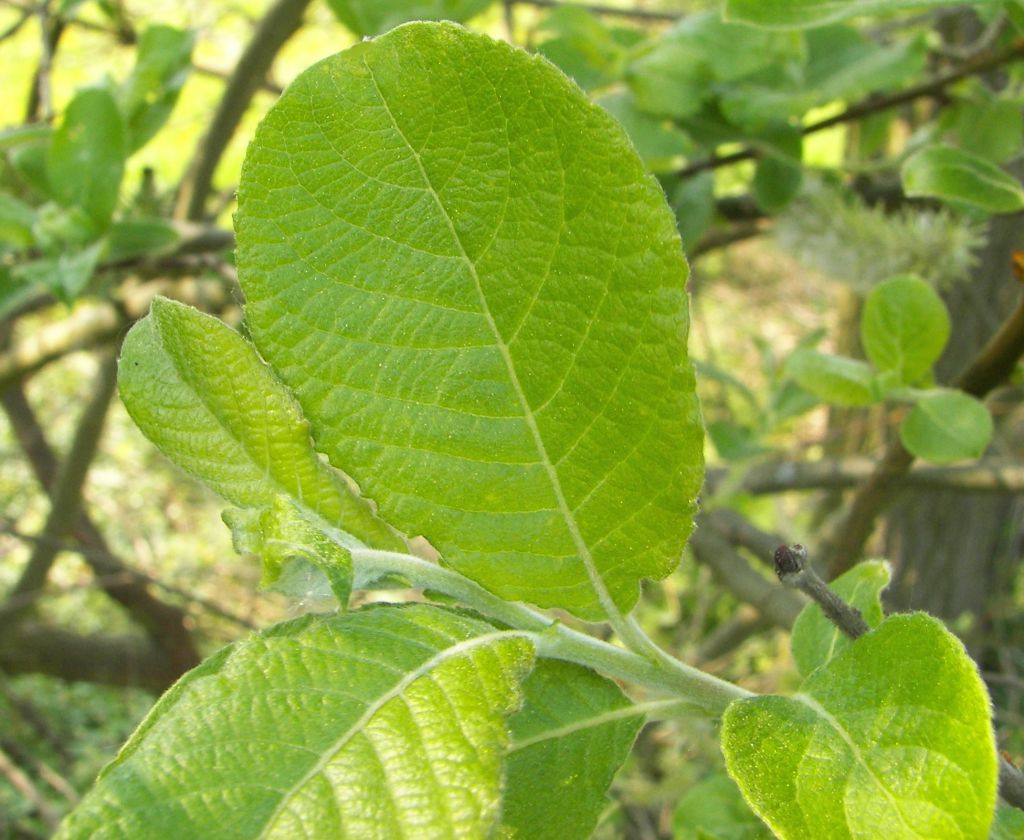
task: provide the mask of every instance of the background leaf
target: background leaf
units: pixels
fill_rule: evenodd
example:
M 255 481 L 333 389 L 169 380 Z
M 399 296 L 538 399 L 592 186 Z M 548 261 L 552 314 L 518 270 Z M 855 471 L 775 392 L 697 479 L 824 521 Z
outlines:
M 482 622 L 433 606 L 369 608 L 343 615 L 311 615 L 275 627 L 232 646 L 188 674 L 164 696 L 58 833 L 58 838 L 282 838 L 344 836 L 367 838 L 479 838 L 487 835 L 500 815 L 501 766 L 507 742 L 505 718 L 520 702 L 519 682 L 532 663 L 532 644 L 521 638 L 498 632 Z
M 798 616 L 792 630 L 791 647 L 794 660 L 801 675 L 806 677 L 850 646 L 851 640 L 837 629 L 835 625 L 826 618 L 818 604 L 808 603 Z M 869 627 L 874 628 L 880 624 L 883 618 L 881 595 L 891 580 L 891 570 L 888 563 L 881 561 L 866 561 L 858 564 L 828 584 L 846 602 L 859 610 Z
M 867 296 L 861 318 L 860 329 L 862 341 L 867 356 L 880 371 L 897 371 L 901 384 L 912 384 L 927 374 L 944 349 L 950 335 L 950 319 L 945 305 L 939 296 L 926 282 L 915 276 L 906 275 L 889 279 L 875 286 Z
M 127 150 L 123 119 L 111 94 L 104 89 L 92 88 L 79 92 L 67 107 L 61 125 L 54 133 L 46 164 L 48 184 L 56 197 L 67 207 L 80 206 L 100 230 L 107 226 L 117 203 Z
M 258 129 L 243 170 L 237 219 L 239 271 L 253 340 L 302 405 L 320 449 L 356 480 L 388 520 L 408 534 L 424 534 L 449 564 L 503 597 L 570 609 L 582 616 L 601 618 L 603 588 L 623 611 L 635 604 L 640 577 L 662 577 L 675 566 L 692 522 L 693 501 L 702 479 L 702 430 L 685 343 L 687 329 L 686 270 L 672 214 L 618 124 L 546 61 L 448 24 L 410 24 L 320 63 L 295 80 Z
M 485 10 L 494 0 L 328 0 L 328 4 L 341 22 L 355 35 L 364 37 L 383 33 L 404 22 L 419 20 L 445 20 L 463 22 Z
M 297 404 L 242 337 L 221 322 L 186 305 L 159 298 L 154 301 L 151 314 L 133 327 L 123 343 L 118 382 L 123 403 L 141 430 L 177 464 L 233 504 L 245 508 L 270 508 L 278 495 L 285 494 L 326 521 L 377 547 L 401 548 L 402 543 L 346 484 L 345 479 L 321 462 L 311 444 L 308 427 Z
M 932 197 L 976 207 L 991 213 L 1012 213 L 1024 209 L 1024 189 L 1014 177 L 985 158 L 949 146 L 927 146 L 906 160 L 901 170 L 901 178 L 904 190 L 908 196 Z
M 992 418 L 987 408 L 976 399 L 960 391 L 939 389 L 924 392 L 916 398 L 915 406 L 900 426 L 900 437 L 905 447 L 917 457 L 936 463 L 944 463 L 980 457 L 987 447 L 993 432 Z
M 503 811 L 502 837 L 526 840 L 583 840 L 591 836 L 599 816 L 608 803 L 606 791 L 618 769 L 625 760 L 644 721 L 644 716 L 631 711 L 633 704 L 613 682 L 573 663 L 541 659 L 523 685 L 524 705 L 510 720 L 511 736 Z
M 729 20 L 771 28 L 806 28 L 819 26 L 856 16 L 897 12 L 907 9 L 916 9 L 960 5 L 995 6 L 999 0 L 976 0 L 965 3 L 961 0 L 849 0 L 843 3 L 832 0 L 725 0 L 724 16 Z
M 673 819 L 674 837 L 678 840 L 772 840 L 772 835 L 744 801 L 736 784 L 723 772 L 716 772 L 687 790 L 676 806 Z
M 126 123 L 129 152 L 136 151 L 155 135 L 170 115 L 186 80 L 191 66 L 191 54 L 195 39 L 193 32 L 160 25 L 147 27 L 140 38 L 135 67 L 118 92 L 118 100 Z
M 874 374 L 869 365 L 862 361 L 824 353 L 806 348 L 798 348 L 788 358 L 785 364 L 785 370 L 800 386 L 828 403 L 839 405 L 869 405 L 878 401 L 873 388 Z
M 892 616 L 811 675 L 795 697 L 764 696 L 732 703 L 723 718 L 723 749 L 728 769 L 754 809 L 782 840 L 824 840 L 854 836 L 896 838 L 986 837 L 996 802 L 996 752 L 990 717 L 989 699 L 976 667 L 957 639 L 932 618 L 921 613 Z

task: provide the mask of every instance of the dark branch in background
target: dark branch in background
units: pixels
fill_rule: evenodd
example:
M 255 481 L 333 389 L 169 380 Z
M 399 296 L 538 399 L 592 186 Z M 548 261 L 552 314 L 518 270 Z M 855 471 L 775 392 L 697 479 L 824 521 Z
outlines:
M 214 281 L 167 279 L 118 289 L 119 300 L 77 307 L 68 317 L 41 328 L 0 354 L 0 392 L 50 363 L 74 351 L 108 343 L 124 331 L 129 324 L 146 314 L 153 298 L 160 294 L 199 306 L 210 312 L 222 311 L 232 300 L 224 284 Z M 160 264 L 162 274 L 171 266 L 165 262 Z
M 756 464 L 750 467 L 742 477 L 738 488 L 756 496 L 798 491 L 850 489 L 870 478 L 879 465 L 877 460 L 869 457 L 852 456 L 843 458 L 801 462 L 786 461 Z M 1024 492 L 1024 466 L 1017 458 L 985 458 L 973 463 L 950 466 L 936 466 L 928 464 L 915 464 L 897 480 L 901 486 L 922 489 L 957 489 L 978 492 L 1010 493 Z M 728 475 L 728 470 L 712 468 L 707 473 L 705 485 L 712 493 Z
M 102 534 L 85 511 L 80 509 L 71 527 L 71 533 L 80 544 L 83 556 L 94 572 L 98 583 L 110 598 L 123 607 L 137 624 L 165 651 L 167 659 L 180 669 L 181 673 L 196 665 L 201 659 L 187 624 L 187 618 L 183 611 L 154 597 L 147 589 L 145 580 L 140 580 L 109 548 Z M 43 430 L 20 388 L 13 388 L 0 396 L 0 401 L 39 484 L 46 489 L 53 487 L 58 470 L 57 458 L 45 438 Z M 51 547 L 63 551 L 61 542 L 51 540 Z
M 52 506 L 41 533 L 56 540 L 68 532 L 80 509 L 82 492 L 89 469 L 96 454 L 108 409 L 116 388 L 116 357 L 111 353 L 101 360 L 92 397 L 82 412 L 70 450 L 59 470 L 51 494 Z M 57 550 L 41 542 L 33 551 L 19 579 L 9 593 L 9 599 L 15 599 L 42 589 L 57 554 Z M 16 607 L 0 609 L 0 630 L 6 629 L 26 614 L 26 607 Z
M 50 79 L 53 61 L 59 41 L 64 31 L 64 25 L 59 17 L 51 17 L 49 13 L 49 0 L 43 0 L 35 9 L 35 13 L 38 17 L 41 30 L 41 50 L 39 62 L 33 76 L 25 110 L 25 123 L 32 123 L 40 120 L 49 121 L 52 117 L 52 101 L 50 93 Z
M 0 42 L 7 40 L 17 34 L 25 23 L 32 17 L 32 9 L 23 9 L 18 19 L 0 34 Z
M 217 109 L 206 133 L 199 141 L 193 160 L 180 186 L 175 213 L 177 217 L 197 221 L 204 217 L 206 200 L 210 193 L 216 168 L 261 81 L 265 78 L 278 52 L 300 27 L 306 10 L 311 0 L 277 0 L 262 18 L 230 77 Z
M 825 543 L 824 550 L 830 575 L 834 577 L 851 567 L 858 559 L 879 515 L 891 502 L 902 488 L 904 478 L 915 460 L 896 436 L 889 444 L 871 476 L 856 493 L 845 517 L 838 527 L 833 538 Z M 979 399 L 1008 379 L 1024 352 L 1024 297 L 993 337 L 952 385 Z
M 845 123 L 861 119 L 870 115 L 895 108 L 921 98 L 943 96 L 947 87 L 966 78 L 986 72 L 1003 65 L 1024 59 L 1024 40 L 1019 40 L 1009 47 L 999 51 L 981 54 L 957 68 L 926 82 L 892 94 L 871 97 L 853 105 L 831 117 L 803 126 L 800 132 L 806 136 Z M 757 158 L 760 153 L 756 148 L 748 147 L 730 154 L 712 157 L 692 163 L 680 169 L 676 174 L 682 178 L 690 177 L 701 172 Z
M 70 681 L 86 681 L 112 685 L 143 688 L 158 693 L 169 687 L 181 674 L 175 663 L 169 660 L 164 651 L 147 638 L 139 636 L 98 634 L 86 636 L 66 630 L 32 622 L 23 622 L 11 631 L 0 636 L 0 667 L 9 675 L 42 673 Z
M 778 544 L 778 538 L 760 531 L 732 512 L 723 509 L 703 513 L 698 517 L 697 526 L 688 543 L 697 561 L 711 569 L 719 583 L 741 601 L 752 606 L 772 625 L 784 628 L 790 628 L 802 606 L 798 598 L 774 585 L 771 580 L 753 568 L 747 560 L 736 551 L 736 545 L 750 549 L 752 544 L 756 546 L 753 552 L 755 556 L 766 556 L 760 550 L 766 543 L 774 546 Z
M 124 584 L 130 581 L 143 586 L 150 585 L 176 596 L 247 630 L 257 629 L 257 625 L 246 619 L 230 612 L 214 602 L 169 584 L 138 570 L 128 567 L 108 549 L 94 544 L 91 538 L 77 543 L 65 541 L 50 541 L 59 551 L 79 554 L 87 561 L 97 574 L 96 583 L 120 603 L 125 603 L 115 595 L 122 590 Z M 23 533 L 16 529 L 10 521 L 0 518 L 0 532 L 29 543 L 45 542 L 48 538 Z M 179 618 L 179 628 L 186 614 L 177 608 L 156 600 L 140 589 L 158 608 L 169 611 Z M 81 531 L 81 515 L 73 530 L 77 539 Z M 154 641 L 160 642 L 160 638 L 154 632 Z M 184 638 L 191 639 L 186 630 Z M 90 520 L 89 527 L 95 529 Z M 143 624 L 147 616 L 143 613 Z M 137 611 L 132 608 L 133 617 Z
M 555 9 L 560 8 L 578 8 L 597 15 L 655 21 L 674 22 L 684 15 L 680 12 L 673 13 L 637 8 L 627 8 L 594 4 L 581 4 L 566 2 L 558 2 L 558 0 L 510 0 L 509 5 L 526 5 L 541 8 Z
M 782 546 L 775 551 L 774 562 L 776 572 L 783 585 L 796 588 L 808 595 L 820 607 L 827 618 L 850 639 L 855 639 L 870 631 L 859 610 L 844 601 L 824 583 L 807 561 L 807 551 L 802 545 Z M 1024 811 L 1024 774 L 1000 753 L 998 758 L 999 794 L 1009 804 Z

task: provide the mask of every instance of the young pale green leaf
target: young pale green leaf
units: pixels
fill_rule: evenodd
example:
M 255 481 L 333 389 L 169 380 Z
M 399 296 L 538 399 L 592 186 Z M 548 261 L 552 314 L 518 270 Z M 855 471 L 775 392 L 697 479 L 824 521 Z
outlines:
M 19 249 L 29 248 L 33 243 L 33 235 L 32 230 L 36 216 L 34 208 L 5 193 L 0 193 L 0 243 L 9 245 Z
M 901 178 L 904 190 L 908 196 L 930 197 L 976 207 L 990 213 L 1012 213 L 1024 209 L 1024 189 L 1016 178 L 985 158 L 949 146 L 928 146 L 918 151 L 906 160 L 901 170 Z
M 607 804 L 606 790 L 628 754 L 645 717 L 613 682 L 573 663 L 541 659 L 523 685 L 524 705 L 510 720 L 511 740 L 507 765 L 501 837 L 525 840 L 583 840 L 591 836 L 601 812 Z
M 724 772 L 717 772 L 688 789 L 679 801 L 673 816 L 673 837 L 677 840 L 772 840 L 772 836 L 761 821 L 749 808 L 736 785 Z
M 993 421 L 988 409 L 977 399 L 960 391 L 941 389 L 933 389 L 919 393 L 913 409 L 899 427 L 902 444 L 915 456 L 936 463 L 944 463 L 980 457 L 990 442 L 993 431 Z
M 948 6 L 976 5 L 981 6 L 999 4 L 998 0 L 943 0 L 725 0 L 724 15 L 727 20 L 768 28 L 798 29 L 815 27 L 857 16 L 892 13 L 904 10 Z
M 127 131 L 129 152 L 134 152 L 152 138 L 169 117 L 189 73 L 195 37 L 193 33 L 161 25 L 149 26 L 141 36 L 137 50 L 135 68 L 117 93 Z
M 877 402 L 874 386 L 874 373 L 868 364 L 858 360 L 824 353 L 807 348 L 798 348 L 788 358 L 785 364 L 786 373 L 803 388 L 826 402 L 837 405 L 852 406 L 869 405 Z
M 328 4 L 341 23 L 354 34 L 362 37 L 380 34 L 408 21 L 421 20 L 447 20 L 459 22 L 465 21 L 485 10 L 494 0 L 328 0 Z
M 48 288 L 61 300 L 66 303 L 72 303 L 85 288 L 92 277 L 106 245 L 102 239 L 87 247 L 63 252 L 56 256 L 43 258 L 16 265 L 11 272 L 20 284 L 34 285 L 41 284 Z
M 564 5 L 552 10 L 539 25 L 544 35 L 537 45 L 537 51 L 550 60 L 585 90 L 606 86 L 620 78 L 627 53 L 625 46 L 618 40 L 616 31 L 604 25 L 600 19 L 583 8 Z
M 334 596 L 343 610 L 347 606 L 352 587 L 353 572 L 351 556 L 341 544 L 328 536 L 317 521 L 313 519 L 289 497 L 277 496 L 271 507 L 259 512 L 256 543 L 251 550 L 263 558 L 264 568 L 262 584 L 269 587 L 281 580 L 290 565 L 313 566 L 324 575 Z
M 527 639 L 441 608 L 413 605 L 370 608 L 343 615 L 311 615 L 277 626 L 232 646 L 184 677 L 159 702 L 58 833 L 60 840 L 200 838 L 373 838 L 477 838 L 489 836 L 499 818 L 503 763 L 508 741 L 505 717 L 520 705 L 519 682 L 532 664 L 533 648 Z
M 67 107 L 61 125 L 54 133 L 46 161 L 47 181 L 52 192 L 66 207 L 81 207 L 99 229 L 104 229 L 109 223 L 117 203 L 127 150 L 124 122 L 113 96 L 106 89 L 92 88 L 79 92 Z
M 979 101 L 966 101 L 956 106 L 954 127 L 960 147 L 967 151 L 997 163 L 1006 161 L 1014 156 L 1024 143 L 1024 115 L 1017 100 L 987 96 Z
M 931 286 L 917 276 L 905 275 L 884 281 L 873 288 L 866 299 L 861 318 L 860 329 L 863 346 L 868 357 L 879 370 L 897 372 L 901 384 L 912 384 L 927 374 L 944 349 L 950 333 L 950 320 L 945 304 Z
M 799 671 L 805 677 L 848 648 L 852 641 L 827 619 L 817 604 L 809 603 L 802 610 L 793 626 L 791 638 L 792 655 Z M 891 581 L 891 570 L 887 562 L 881 561 L 866 561 L 858 564 L 828 584 L 842 599 L 859 610 L 868 626 L 873 628 L 880 624 L 883 618 L 881 594 Z
M 120 396 L 137 425 L 169 458 L 233 504 L 245 508 L 269 508 L 282 493 L 307 510 L 371 546 L 400 549 L 403 542 L 378 519 L 341 476 L 321 461 L 311 444 L 309 428 L 293 398 L 242 337 L 221 322 L 186 305 L 158 297 L 149 316 L 136 324 L 124 340 L 119 371 Z
M 410 24 L 326 60 L 300 75 L 260 125 L 243 166 L 237 217 L 238 265 L 253 340 L 302 405 L 319 447 L 378 503 L 384 517 L 408 534 L 423 534 L 450 565 L 503 597 L 566 608 L 591 619 L 634 605 L 641 577 L 661 578 L 674 567 L 689 531 L 702 473 L 702 430 L 685 343 L 688 324 L 686 268 L 672 214 L 618 124 L 545 60 L 449 24 Z
M 835 840 L 857 837 L 883 837 L 887 839 L 986 838 L 996 801 L 997 761 L 987 693 L 974 664 L 961 645 L 937 620 L 923 614 L 893 615 L 812 674 L 795 697 L 765 696 L 733 702 L 724 715 L 722 743 L 728 769 L 752 807 L 782 840 Z

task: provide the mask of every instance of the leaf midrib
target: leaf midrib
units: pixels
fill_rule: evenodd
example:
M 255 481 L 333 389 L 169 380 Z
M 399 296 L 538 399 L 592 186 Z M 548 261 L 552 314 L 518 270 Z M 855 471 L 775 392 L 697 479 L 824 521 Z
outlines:
M 387 703 L 403 694 L 414 682 L 452 659 L 490 643 L 507 639 L 532 639 L 531 633 L 522 631 L 496 631 L 471 638 L 448 647 L 436 653 L 407 674 L 390 689 L 369 704 L 363 714 L 354 722 L 328 747 L 323 750 L 320 758 L 307 772 L 282 794 L 278 805 L 268 817 L 263 828 L 256 837 L 260 840 L 265 840 L 274 828 L 277 820 L 296 794 L 327 767 L 330 762 L 342 751 L 351 739 L 362 730 Z
M 426 190 L 430 194 L 473 281 L 481 310 L 505 366 L 513 390 L 521 407 L 523 418 L 529 430 L 538 454 L 539 461 L 547 475 L 561 515 L 586 572 L 592 588 L 605 614 L 611 619 L 619 616 L 619 611 L 597 567 L 590 549 L 583 536 L 567 499 L 555 466 L 548 452 L 534 414 L 518 376 L 508 345 L 502 337 L 487 300 L 475 263 L 469 256 L 456 230 L 453 222 L 426 170 L 420 155 L 404 133 L 381 90 L 373 69 L 364 56 L 363 62 L 376 93 L 395 131 L 410 153 L 424 182 Z

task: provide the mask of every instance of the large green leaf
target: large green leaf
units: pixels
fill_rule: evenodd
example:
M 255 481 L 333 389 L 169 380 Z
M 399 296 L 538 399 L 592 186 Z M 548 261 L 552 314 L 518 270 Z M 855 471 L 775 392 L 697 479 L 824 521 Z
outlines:
M 79 92 L 67 107 L 61 125 L 54 133 L 46 164 L 48 182 L 54 194 L 65 206 L 81 208 L 99 229 L 106 227 L 116 206 L 127 152 L 125 127 L 121 114 L 111 94 L 106 89 L 92 88 Z
M 298 405 L 243 338 L 220 321 L 185 305 L 158 297 L 149 316 L 136 324 L 124 340 L 118 382 L 123 402 L 140 429 L 175 462 L 233 504 L 243 508 L 271 508 L 279 495 L 288 496 L 306 509 L 373 546 L 399 549 L 403 543 L 379 521 L 339 474 L 318 459 Z
M 404 22 L 416 20 L 448 20 L 462 22 L 484 11 L 494 0 L 328 0 L 328 4 L 338 18 L 350 31 L 359 36 L 368 36 L 380 34 Z
M 702 475 L 702 430 L 685 343 L 687 331 L 686 268 L 671 211 L 618 124 L 546 61 L 449 24 L 411 24 L 317 64 L 295 81 L 259 127 L 243 168 L 237 214 L 238 264 L 253 341 L 301 403 L 319 449 L 357 481 L 387 520 L 409 534 L 423 533 L 449 564 L 498 594 L 600 618 L 613 598 L 620 610 L 634 605 L 641 577 L 662 577 L 674 567 L 687 536 Z
M 722 741 L 728 769 L 753 808 L 782 840 L 874 837 L 890 839 L 985 838 L 995 808 L 997 767 L 989 700 L 977 669 L 960 644 L 937 620 L 923 614 L 892 616 L 811 675 L 795 697 L 765 696 L 733 702 L 724 715 Z
M 503 837 L 525 840 L 583 840 L 591 836 L 600 813 L 608 803 L 606 791 L 614 775 L 627 756 L 644 719 L 614 683 L 578 665 L 541 659 L 523 685 L 524 707 L 510 719 L 511 737 L 503 811 Z
M 934 197 L 947 201 L 969 205 L 991 213 L 1012 213 L 1024 209 L 1024 188 L 1016 178 L 985 158 L 949 146 L 927 146 L 908 158 L 900 171 L 904 190 L 908 196 Z
M 792 655 L 799 671 L 803 676 L 807 676 L 846 649 L 852 642 L 824 614 L 818 604 L 808 603 L 801 612 L 793 625 L 791 640 Z M 887 563 L 878 560 L 861 562 L 828 584 L 845 602 L 858 609 L 869 627 L 877 627 L 883 619 L 881 594 L 890 582 L 891 570 Z
M 186 676 L 164 696 L 56 835 L 63 839 L 278 838 L 478 838 L 488 836 L 499 816 L 503 760 L 508 740 L 505 718 L 520 702 L 519 682 L 533 662 L 531 642 L 439 607 L 375 607 L 344 615 L 312 615 L 275 627 L 228 648 Z
M 904 275 L 884 281 L 873 288 L 866 299 L 861 319 L 860 330 L 865 351 L 868 357 L 879 370 L 896 372 L 901 384 L 912 384 L 927 374 L 944 349 L 950 333 L 950 319 L 944 303 L 930 285 L 916 276 Z
M 819 26 L 856 16 L 889 13 L 912 9 L 935 8 L 945 6 L 978 5 L 997 5 L 1001 0 L 942 0 L 725 0 L 724 16 L 729 20 L 770 28 L 806 28 Z

